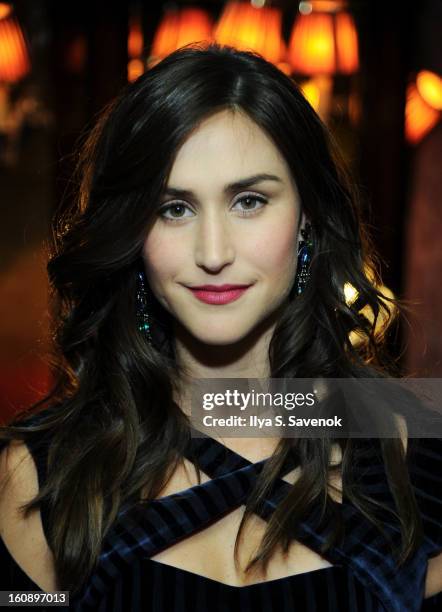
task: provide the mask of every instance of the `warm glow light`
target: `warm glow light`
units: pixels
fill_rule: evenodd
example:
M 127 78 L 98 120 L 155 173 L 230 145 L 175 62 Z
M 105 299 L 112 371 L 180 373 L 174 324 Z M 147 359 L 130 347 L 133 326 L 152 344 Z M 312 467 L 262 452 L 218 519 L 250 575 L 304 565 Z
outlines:
M 283 61 L 276 63 L 277 68 L 286 74 L 290 76 L 292 71 L 291 66 L 288 62 Z
M 380 309 L 378 315 L 374 331 L 375 336 L 382 336 L 390 322 L 397 314 L 397 308 L 395 304 L 381 297 L 380 300 L 382 302 L 389 308 L 391 315 L 383 308 Z M 370 306 L 366 305 L 361 309 L 360 313 L 366 317 L 373 325 L 374 322 L 374 314 Z M 394 294 L 389 288 L 384 285 L 381 285 L 376 287 L 379 292 L 386 298 L 394 299 Z
M 301 2 L 299 7 L 301 10 L 301 4 L 310 4 L 311 10 L 321 12 L 335 13 L 339 12 L 343 10 L 347 7 L 347 2 L 344 0 L 310 0 L 310 2 Z
M 289 45 L 289 57 L 293 68 L 296 72 L 310 74 L 332 74 L 335 70 L 335 53 L 333 27 L 333 21 L 330 15 L 319 13 L 313 13 L 309 15 L 300 15 L 297 19 L 291 37 Z
M 396 316 L 398 312 L 396 305 L 388 300 L 395 297 L 392 291 L 385 285 L 376 283 L 372 271 L 366 268 L 367 279 L 372 283 L 381 294 L 380 301 L 388 308 L 389 312 L 385 308 L 380 308 L 373 331 L 375 336 L 382 337 L 392 321 Z M 345 283 L 344 288 L 345 301 L 349 307 L 356 301 L 359 295 L 358 291 L 349 283 Z M 356 330 L 350 332 L 349 338 L 352 344 L 356 346 L 366 341 L 366 335 Z M 372 308 L 368 305 L 364 305 L 359 312 L 362 315 L 373 325 L 374 323 L 374 314 Z
M 427 71 L 420 71 L 416 78 L 416 83 L 419 94 L 430 106 L 437 110 L 442 110 L 442 78 L 433 72 Z
M 128 62 L 127 75 L 128 81 L 130 82 L 134 81 L 140 76 L 144 73 L 144 64 L 142 60 L 138 58 L 134 58 Z
M 420 95 L 415 84 L 411 83 L 408 87 L 407 92 L 407 96 L 405 112 L 405 134 L 408 141 L 412 144 L 417 144 L 434 126 L 440 118 L 440 112 L 428 105 Z
M 359 293 L 356 289 L 351 283 L 348 282 L 344 284 L 344 291 L 345 301 L 348 306 L 355 302 L 358 297 Z
M 0 19 L 0 81 L 8 82 L 12 83 L 18 81 L 26 75 L 30 68 L 30 64 L 25 41 L 20 27 L 17 20 L 12 16 Z
M 133 16 L 129 22 L 128 49 L 128 54 L 129 58 L 138 58 L 142 55 L 143 51 L 143 35 L 140 20 L 138 16 Z
M 84 68 L 87 57 L 87 41 L 86 37 L 83 33 L 79 33 L 76 37 L 70 40 L 67 45 L 64 63 L 67 70 L 74 73 L 81 74 Z
M 345 12 L 337 12 L 337 13 L 313 10 L 310 14 L 299 14 L 295 21 L 290 38 L 288 56 L 293 69 L 297 73 L 313 75 L 317 74 L 328 75 L 336 73 L 350 74 L 358 70 L 358 40 L 355 26 L 351 15 Z
M 330 111 L 330 107 L 332 96 L 333 81 L 331 77 L 326 75 L 315 75 L 300 84 L 301 91 L 310 104 L 325 123 L 327 123 Z
M 281 36 L 281 26 L 282 14 L 280 9 L 273 7 L 256 8 L 250 4 L 233 1 L 229 1 L 225 7 L 215 29 L 214 36 L 216 41 L 222 44 L 233 46 L 242 50 L 250 50 L 260 54 L 269 61 L 276 64 L 285 58 L 285 46 Z
M 0 19 L 2 19 L 9 16 L 11 14 L 12 10 L 12 6 L 6 3 L 0 3 Z
M 210 41 L 212 37 L 213 22 L 207 12 L 202 9 L 189 7 L 179 10 L 175 9 L 167 11 L 156 32 L 152 46 L 150 63 L 154 64 L 158 59 L 166 56 L 175 50 L 181 47 L 194 42 Z
M 358 42 L 356 30 L 353 19 L 349 13 L 338 13 L 335 18 L 335 33 L 337 56 L 337 71 L 344 74 L 350 74 L 356 72 L 359 66 L 358 55 Z
M 303 94 L 315 111 L 318 112 L 320 99 L 320 91 L 318 86 L 316 82 L 312 79 L 304 82 L 300 87 Z

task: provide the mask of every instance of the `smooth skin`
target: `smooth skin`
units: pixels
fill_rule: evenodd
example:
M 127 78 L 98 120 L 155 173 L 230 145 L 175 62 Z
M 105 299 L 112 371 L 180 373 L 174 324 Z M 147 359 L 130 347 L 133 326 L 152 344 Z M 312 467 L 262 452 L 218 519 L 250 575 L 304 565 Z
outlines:
M 253 121 L 243 114 L 225 110 L 202 122 L 180 148 L 172 168 L 157 218 L 149 232 L 143 250 L 147 278 L 151 288 L 164 308 L 172 314 L 176 322 L 175 337 L 179 357 L 195 376 L 206 377 L 217 375 L 255 376 L 268 374 L 267 351 L 279 307 L 285 302 L 295 279 L 300 220 L 304 221 L 297 189 L 286 163 L 270 139 Z M 254 284 L 239 300 L 223 305 L 204 304 L 197 299 L 185 285 Z M 265 177 L 244 188 L 228 186 L 258 175 Z M 177 190 L 188 192 L 176 196 Z

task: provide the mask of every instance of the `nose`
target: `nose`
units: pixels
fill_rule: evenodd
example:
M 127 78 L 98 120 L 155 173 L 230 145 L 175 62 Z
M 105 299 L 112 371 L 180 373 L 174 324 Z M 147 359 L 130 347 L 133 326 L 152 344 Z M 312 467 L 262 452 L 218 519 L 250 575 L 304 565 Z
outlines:
M 200 217 L 195 243 L 195 261 L 196 265 L 212 273 L 218 272 L 226 266 L 232 263 L 235 257 L 234 240 L 231 228 L 225 214 L 221 211 L 210 211 Z

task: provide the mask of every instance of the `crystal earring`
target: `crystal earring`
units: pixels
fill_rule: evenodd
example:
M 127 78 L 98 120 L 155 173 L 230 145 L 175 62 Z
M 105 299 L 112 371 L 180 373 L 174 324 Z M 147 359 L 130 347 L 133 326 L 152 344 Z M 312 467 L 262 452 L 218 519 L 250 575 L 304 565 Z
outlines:
M 302 239 L 299 243 L 298 250 L 298 261 L 295 285 L 295 294 L 298 295 L 302 294 L 309 279 L 310 275 L 310 265 L 312 257 L 313 243 L 311 233 L 312 228 L 310 223 L 306 223 L 304 229 L 301 229 L 301 233 Z
M 141 270 L 137 274 L 137 291 L 136 295 L 137 309 L 137 318 L 138 328 L 150 344 L 152 344 L 151 325 L 150 316 L 148 310 L 148 298 L 145 275 Z

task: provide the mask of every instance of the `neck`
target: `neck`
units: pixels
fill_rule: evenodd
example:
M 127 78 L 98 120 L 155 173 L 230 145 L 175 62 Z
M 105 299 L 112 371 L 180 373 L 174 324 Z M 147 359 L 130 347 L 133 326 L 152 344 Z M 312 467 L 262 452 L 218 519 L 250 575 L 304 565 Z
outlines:
M 186 415 L 191 416 L 191 389 L 192 379 L 222 378 L 257 379 L 267 379 L 271 374 L 268 354 L 270 341 L 273 335 L 277 320 L 277 312 L 273 317 L 263 322 L 250 334 L 236 343 L 227 345 L 210 345 L 201 342 L 196 338 L 188 333 L 186 329 L 177 324 L 174 332 L 175 344 L 175 355 L 187 378 L 179 382 L 179 390 L 175 395 L 175 400 Z M 271 455 L 278 442 L 277 438 L 264 437 L 262 438 L 223 438 L 223 442 L 230 448 L 253 462 Z
M 182 380 L 182 385 L 186 386 L 191 379 L 222 378 L 266 378 L 270 377 L 269 346 L 277 322 L 276 313 L 259 325 L 249 334 L 237 342 L 226 345 L 215 345 L 202 342 L 192 335 L 176 321 L 174 332 L 175 355 L 178 362 L 188 378 L 187 382 Z

